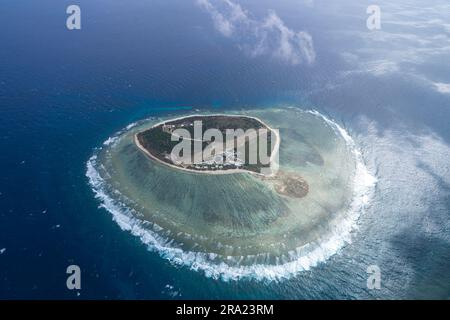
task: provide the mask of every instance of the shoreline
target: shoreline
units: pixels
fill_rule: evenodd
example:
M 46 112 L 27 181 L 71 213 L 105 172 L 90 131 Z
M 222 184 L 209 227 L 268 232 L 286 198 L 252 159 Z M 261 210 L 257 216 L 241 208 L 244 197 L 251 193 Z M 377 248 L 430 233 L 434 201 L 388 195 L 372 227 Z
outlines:
M 171 164 L 161 160 L 155 156 L 151 154 L 148 150 L 141 145 L 137 136 L 141 132 L 136 132 L 133 136 L 134 143 L 138 148 L 141 151 L 152 160 L 169 167 L 186 172 L 201 174 L 219 175 L 228 174 L 245 173 L 249 173 L 261 177 L 272 177 L 276 175 L 276 173 L 272 173 L 268 175 L 261 173 L 244 169 L 213 170 L 194 170 L 185 168 Z M 185 119 L 193 117 L 211 117 L 215 116 L 236 117 L 241 117 L 256 120 L 262 124 L 275 134 L 276 138 L 276 142 L 272 153 L 269 161 L 272 165 L 272 159 L 279 153 L 280 139 L 279 133 L 273 129 L 260 119 L 256 117 L 243 115 L 225 114 L 211 114 L 209 115 L 193 114 L 163 121 L 159 122 L 148 129 L 147 130 L 157 127 L 166 123 Z
M 123 204 L 107 188 L 108 182 L 104 180 L 98 171 L 102 164 L 97 162 L 96 153 L 87 162 L 87 175 L 91 186 L 105 208 L 109 211 L 122 230 L 129 232 L 140 240 L 151 250 L 157 252 L 161 258 L 178 267 L 180 264 L 189 269 L 200 273 L 206 277 L 215 279 L 230 280 L 251 279 L 257 281 L 276 281 L 280 279 L 288 279 L 295 276 L 302 271 L 309 270 L 320 264 L 325 262 L 351 241 L 351 233 L 357 229 L 356 222 L 369 201 L 371 200 L 374 186 L 368 178 L 371 174 L 367 170 L 358 149 L 354 149 L 355 145 L 351 137 L 344 128 L 319 113 L 313 114 L 310 110 L 304 113 L 309 113 L 321 118 L 328 125 L 332 125 L 334 132 L 345 140 L 353 159 L 357 162 L 354 180 L 355 184 L 348 206 L 337 211 L 330 223 L 333 228 L 322 234 L 310 242 L 311 246 L 302 245 L 295 248 L 295 254 L 279 264 L 254 261 L 247 265 L 233 264 L 227 264 L 227 256 L 220 256 L 220 260 L 213 260 L 210 255 L 213 251 L 200 252 L 193 249 L 182 249 L 172 244 L 173 237 L 164 235 L 151 228 L 147 228 L 134 214 L 123 208 Z M 132 133 L 127 137 L 128 143 L 133 144 Z

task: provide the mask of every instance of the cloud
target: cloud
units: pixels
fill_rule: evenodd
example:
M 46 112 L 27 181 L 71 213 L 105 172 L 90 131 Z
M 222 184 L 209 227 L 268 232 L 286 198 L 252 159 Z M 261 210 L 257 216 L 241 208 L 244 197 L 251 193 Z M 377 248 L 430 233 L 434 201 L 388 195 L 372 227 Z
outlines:
M 441 93 L 450 94 L 450 84 L 448 83 L 443 83 L 435 82 L 434 85 L 436 90 Z
M 264 20 L 260 21 L 253 19 L 249 15 L 240 5 L 229 0 L 197 0 L 197 4 L 211 16 L 215 27 L 223 36 L 230 38 L 236 41 L 239 47 L 253 57 L 265 55 L 270 55 L 290 64 L 295 65 L 302 63 L 313 64 L 316 56 L 312 38 L 306 31 L 294 31 L 287 27 L 283 20 L 273 11 L 269 11 L 268 15 Z
M 213 20 L 215 26 L 218 31 L 227 37 L 231 37 L 234 32 L 235 24 L 240 21 L 244 21 L 248 19 L 245 13 L 240 6 L 231 2 L 232 1 L 223 0 L 223 3 L 228 6 L 228 13 L 226 17 L 214 6 L 207 0 L 197 0 L 197 4 L 205 10 L 210 14 Z
M 420 6 L 413 6 L 404 2 L 386 1 L 381 4 L 382 12 L 382 30 L 370 31 L 364 28 L 350 28 L 345 24 L 336 24 L 336 28 L 330 32 L 335 36 L 342 39 L 342 43 L 349 43 L 347 51 L 343 55 L 353 72 L 365 72 L 377 76 L 383 76 L 387 74 L 395 73 L 417 78 L 422 78 L 427 82 L 433 83 L 432 72 L 424 73 L 423 70 L 432 71 L 427 66 L 436 64 L 436 61 L 444 60 L 450 53 L 450 5 L 447 0 L 437 1 L 433 3 L 420 2 Z M 448 87 L 443 84 L 432 85 L 439 93 L 448 93 Z M 350 16 L 356 21 L 361 16 Z M 347 75 L 352 73 L 344 71 Z M 352 46 L 352 42 L 358 46 Z

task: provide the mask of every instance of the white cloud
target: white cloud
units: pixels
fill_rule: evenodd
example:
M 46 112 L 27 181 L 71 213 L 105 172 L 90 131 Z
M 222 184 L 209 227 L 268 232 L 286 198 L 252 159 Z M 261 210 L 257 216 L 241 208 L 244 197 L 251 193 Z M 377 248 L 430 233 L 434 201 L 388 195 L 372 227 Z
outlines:
M 198 5 L 202 7 L 204 9 L 209 12 L 213 20 L 215 26 L 217 30 L 223 34 L 224 36 L 229 37 L 232 35 L 234 27 L 232 21 L 231 21 L 227 19 L 207 0 L 197 0 Z
M 298 32 L 295 32 L 288 28 L 281 19 L 277 16 L 275 12 L 271 12 L 262 25 L 262 30 L 267 30 L 268 33 L 273 33 L 278 34 L 278 38 L 276 41 L 275 54 L 281 58 L 293 64 L 298 64 L 303 60 L 309 63 L 313 63 L 315 59 L 315 54 L 313 46 L 312 37 L 307 33 L 302 31 Z M 263 38 L 267 40 L 267 37 Z
M 450 83 L 441 83 L 435 82 L 434 85 L 436 90 L 441 93 L 450 94 Z
M 268 15 L 262 22 L 251 18 L 240 5 L 229 0 L 197 0 L 198 5 L 210 14 L 216 29 L 224 36 L 235 40 L 240 48 L 247 52 L 250 56 L 271 55 L 288 63 L 295 65 L 302 63 L 310 64 L 314 63 L 316 55 L 314 49 L 312 37 L 306 31 L 294 31 L 288 27 L 284 22 L 274 11 L 270 11 Z
M 343 72 L 344 75 L 355 73 L 369 73 L 375 76 L 383 76 L 389 74 L 401 74 L 412 77 L 439 92 L 448 94 L 446 83 L 434 84 L 433 69 L 427 69 L 428 65 L 435 65 L 440 61 L 444 61 L 446 56 L 450 55 L 450 4 L 444 0 L 436 0 L 432 3 L 417 1 L 417 5 L 400 1 L 383 1 L 380 5 L 382 12 L 382 30 L 370 31 L 364 28 L 350 28 L 346 25 L 336 25 L 336 29 L 331 31 L 335 38 L 341 38 L 343 43 L 349 43 L 347 52 L 341 53 L 351 70 Z M 360 3 L 361 12 L 365 5 Z M 359 19 L 359 16 L 350 16 L 354 19 Z M 439 76 L 440 81 L 446 80 Z M 444 68 L 449 66 L 442 64 Z M 430 71 L 424 74 L 424 70 Z
M 366 64 L 366 72 L 368 72 L 374 75 L 379 76 L 386 74 L 397 72 L 399 68 L 396 62 L 387 60 L 373 60 L 375 61 L 371 61 Z

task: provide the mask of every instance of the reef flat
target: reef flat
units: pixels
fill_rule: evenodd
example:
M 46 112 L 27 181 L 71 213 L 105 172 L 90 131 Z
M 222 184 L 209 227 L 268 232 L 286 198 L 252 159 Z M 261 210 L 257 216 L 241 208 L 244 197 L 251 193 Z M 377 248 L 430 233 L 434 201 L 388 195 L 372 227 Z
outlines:
M 162 124 L 171 124 L 171 118 L 161 119 L 147 119 L 131 125 L 108 139 L 100 150 L 88 161 L 88 174 L 92 187 L 105 208 L 113 214 L 115 220 L 123 229 L 131 232 L 164 258 L 177 265 L 184 265 L 212 277 L 229 278 L 253 277 L 258 278 L 280 278 L 306 270 L 334 254 L 350 240 L 350 235 L 371 189 L 369 175 L 351 138 L 339 125 L 318 113 L 290 108 L 286 109 L 267 109 L 229 112 L 234 116 L 250 117 L 258 119 L 269 128 L 279 132 L 279 169 L 275 174 L 266 176 L 245 170 L 224 170 L 219 174 L 213 170 L 208 174 L 193 170 L 180 170 L 148 156 L 136 142 L 136 136 Z M 192 119 L 199 115 L 185 114 L 180 119 Z

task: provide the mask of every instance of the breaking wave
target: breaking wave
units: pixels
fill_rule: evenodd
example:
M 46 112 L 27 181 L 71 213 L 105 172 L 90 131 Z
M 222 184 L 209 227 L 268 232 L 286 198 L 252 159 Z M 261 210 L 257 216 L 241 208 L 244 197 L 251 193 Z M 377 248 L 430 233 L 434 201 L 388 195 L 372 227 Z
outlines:
M 98 154 L 103 148 L 96 149 L 95 153 L 87 162 L 87 170 L 86 174 L 95 196 L 100 202 L 100 206 L 112 214 L 113 220 L 119 225 L 121 229 L 129 232 L 140 239 L 150 250 L 156 252 L 163 258 L 178 266 L 184 266 L 192 270 L 202 272 L 205 276 L 226 281 L 244 279 L 267 280 L 271 281 L 289 278 L 300 272 L 307 270 L 324 262 L 351 242 L 351 235 L 357 225 L 357 220 L 369 204 L 373 194 L 376 180 L 364 164 L 363 158 L 354 141 L 345 129 L 334 121 L 314 110 L 306 111 L 307 112 L 322 119 L 334 129 L 336 133 L 342 136 L 353 155 L 356 163 L 353 197 L 346 213 L 336 221 L 331 222 L 332 230 L 315 241 L 302 246 L 288 252 L 290 261 L 273 265 L 269 264 L 257 263 L 249 265 L 231 265 L 215 260 L 216 253 L 196 252 L 182 249 L 173 245 L 172 240 L 164 237 L 155 231 L 163 229 L 155 224 L 138 218 L 140 214 L 125 204 L 126 197 L 117 190 L 111 190 L 111 186 L 102 177 L 99 171 L 103 165 L 98 161 Z M 104 142 L 104 147 L 118 142 L 121 134 L 136 124 L 132 124 Z

